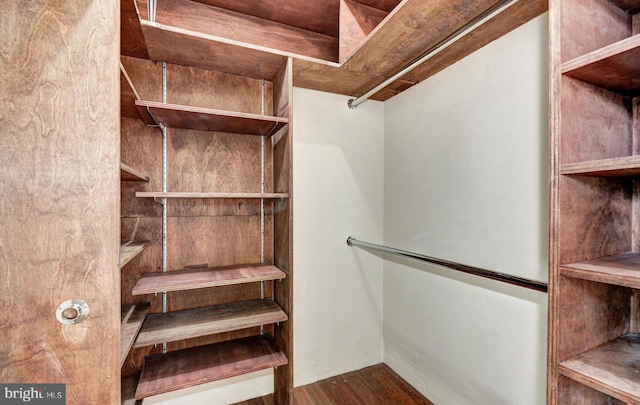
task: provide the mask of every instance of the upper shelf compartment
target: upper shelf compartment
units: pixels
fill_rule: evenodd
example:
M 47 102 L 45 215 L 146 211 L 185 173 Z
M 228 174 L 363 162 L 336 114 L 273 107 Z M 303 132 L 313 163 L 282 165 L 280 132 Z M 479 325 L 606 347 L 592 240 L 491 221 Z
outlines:
M 579 175 L 599 177 L 631 177 L 640 175 L 640 155 L 629 156 L 591 161 L 563 164 L 561 167 L 561 173 L 564 175 Z
M 608 0 L 623 10 L 631 14 L 634 14 L 640 11 L 640 1 L 638 0 Z
M 289 122 L 287 118 L 219 110 L 146 101 L 136 101 L 136 106 L 146 124 L 153 125 L 160 123 L 167 127 L 211 131 L 267 136 L 275 134 Z
M 621 94 L 635 97 L 640 95 L 640 35 L 635 35 L 562 64 L 561 71 L 566 75 Z

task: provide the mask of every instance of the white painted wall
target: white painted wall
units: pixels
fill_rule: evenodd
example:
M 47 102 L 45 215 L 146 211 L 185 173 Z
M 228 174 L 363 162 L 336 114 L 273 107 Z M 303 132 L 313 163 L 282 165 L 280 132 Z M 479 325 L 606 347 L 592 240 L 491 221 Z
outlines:
M 548 80 L 547 75 L 547 18 L 545 14 L 469 56 L 458 63 L 385 103 L 385 155 L 384 244 L 485 268 L 541 280 L 547 279 Z M 384 322 L 385 362 L 438 405 L 489 405 L 545 404 L 546 295 L 465 275 L 452 275 L 447 270 L 400 260 L 386 260 L 384 264 Z
M 348 97 L 296 88 L 294 92 L 294 325 L 294 385 L 299 386 L 383 362 L 382 301 L 383 259 L 346 246 L 346 239 L 351 233 L 382 240 L 384 111 L 381 102 L 369 102 L 352 111 L 347 108 Z M 198 386 L 149 398 L 144 401 L 144 405 L 223 405 L 262 396 L 273 391 L 273 372 L 268 370 L 231 379 Z

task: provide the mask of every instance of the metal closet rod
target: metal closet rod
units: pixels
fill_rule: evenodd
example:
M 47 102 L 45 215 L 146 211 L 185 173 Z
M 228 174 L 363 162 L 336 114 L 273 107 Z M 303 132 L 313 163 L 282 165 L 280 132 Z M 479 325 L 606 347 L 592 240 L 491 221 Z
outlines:
M 467 24 L 443 42 L 430 50 L 425 54 L 410 64 L 405 68 L 387 79 L 364 94 L 354 99 L 350 99 L 347 103 L 349 108 L 353 110 L 360 104 L 364 102 L 370 97 L 393 82 L 416 68 L 420 65 L 444 50 L 477 28 L 501 13 L 519 1 L 520 0 L 507 0 L 500 4 L 494 9 L 489 11 L 483 15 Z
M 407 251 L 385 246 L 362 241 L 358 241 L 355 237 L 351 236 L 347 238 L 347 245 L 378 251 L 423 262 L 437 265 L 461 272 L 506 283 L 530 289 L 541 292 L 547 293 L 548 289 L 548 284 L 544 282 L 529 279 L 475 267 L 454 262 Z

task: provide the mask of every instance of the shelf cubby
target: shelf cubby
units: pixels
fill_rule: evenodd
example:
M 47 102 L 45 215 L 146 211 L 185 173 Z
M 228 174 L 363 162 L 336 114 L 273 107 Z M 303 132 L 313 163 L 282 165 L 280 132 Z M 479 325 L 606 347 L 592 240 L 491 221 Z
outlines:
M 272 299 L 241 301 L 209 307 L 201 307 L 178 311 L 148 315 L 142 327 L 134 344 L 135 348 L 168 342 L 232 331 L 263 325 L 287 321 L 288 317 Z
M 211 268 L 191 269 L 163 272 L 145 273 L 136 284 L 132 291 L 132 295 L 154 294 L 164 292 L 179 291 L 222 286 L 283 279 L 286 278 L 286 274 L 274 265 L 262 265 L 258 266 L 237 266 L 225 268 Z
M 121 338 L 120 347 L 120 366 L 122 367 L 135 340 L 148 312 L 150 306 L 147 302 L 142 304 L 126 305 L 122 306 L 121 313 L 121 325 L 120 334 Z
M 624 402 L 631 404 L 640 404 L 640 334 L 628 334 L 613 341 L 600 346 L 560 363 L 559 368 L 560 374 Z
M 119 261 L 119 267 L 121 268 L 124 266 L 136 256 L 141 253 L 144 249 L 149 243 L 148 241 L 132 241 L 124 243 L 120 246 Z
M 634 97 L 640 95 L 640 35 L 635 35 L 561 64 L 561 70 L 563 74 L 574 78 L 615 92 Z
M 208 345 L 200 346 L 162 354 L 147 356 L 137 388 L 135 398 L 140 399 L 154 395 L 173 391 L 265 369 L 286 365 L 288 361 L 284 353 L 274 347 L 273 343 L 264 336 L 257 336 Z
M 287 118 L 206 108 L 139 100 L 134 103 L 147 126 L 161 124 L 167 127 L 186 129 L 264 136 L 269 136 L 275 134 L 290 122 Z
M 599 177 L 630 177 L 640 175 L 640 155 L 630 156 L 582 162 L 563 164 L 561 167 L 561 174 L 566 175 L 579 175 Z

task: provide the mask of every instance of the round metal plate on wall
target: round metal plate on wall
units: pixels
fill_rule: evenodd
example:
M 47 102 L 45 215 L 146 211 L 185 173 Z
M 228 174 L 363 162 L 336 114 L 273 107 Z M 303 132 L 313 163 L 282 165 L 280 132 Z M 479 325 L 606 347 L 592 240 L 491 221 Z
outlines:
M 64 325 L 73 325 L 81 322 L 86 319 L 89 313 L 89 306 L 84 300 L 78 299 L 71 299 L 63 302 L 56 308 L 56 317 L 59 322 Z

